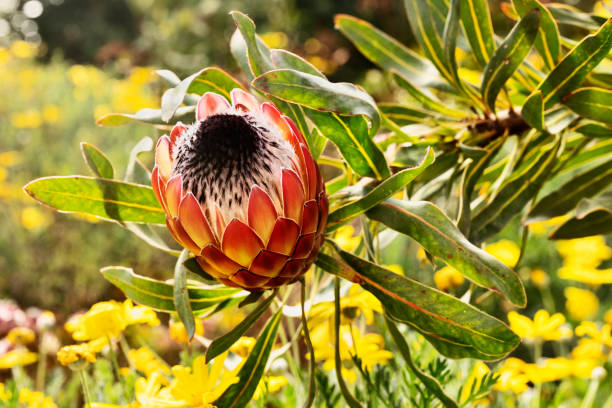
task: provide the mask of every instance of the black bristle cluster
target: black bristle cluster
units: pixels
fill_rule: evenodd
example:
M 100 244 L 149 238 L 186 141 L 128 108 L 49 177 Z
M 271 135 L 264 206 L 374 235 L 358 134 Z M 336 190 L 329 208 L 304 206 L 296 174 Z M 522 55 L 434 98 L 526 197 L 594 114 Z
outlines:
M 183 188 L 191 191 L 201 203 L 210 198 L 220 205 L 224 204 L 230 207 L 234 205 L 241 206 L 248 196 L 252 185 L 262 183 L 272 171 L 269 163 L 276 158 L 270 147 L 278 147 L 275 142 L 264 138 L 265 128 L 257 126 L 255 120 L 246 115 L 228 114 L 217 114 L 209 117 L 199 124 L 190 142 L 180 147 L 176 159 L 174 173 L 183 175 Z

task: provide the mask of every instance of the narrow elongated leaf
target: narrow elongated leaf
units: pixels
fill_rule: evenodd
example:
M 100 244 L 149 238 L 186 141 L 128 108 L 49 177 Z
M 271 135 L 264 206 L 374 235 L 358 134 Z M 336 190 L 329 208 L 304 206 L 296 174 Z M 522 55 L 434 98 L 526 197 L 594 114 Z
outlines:
M 399 126 L 404 126 L 416 123 L 425 123 L 432 122 L 432 119 L 439 117 L 436 113 L 410 106 L 388 103 L 380 103 L 378 106 L 381 113 L 389 120 L 390 120 Z
M 439 35 L 435 28 L 432 15 L 433 9 L 428 1 L 418 0 L 404 0 L 406 12 L 413 34 L 427 57 L 439 71 L 441 75 L 449 81 L 453 83 L 452 75 L 448 69 L 441 42 Z
M 520 306 L 524 305 L 526 301 L 524 289 L 520 280 L 515 272 L 493 257 L 473 244 L 461 233 L 450 219 L 437 207 L 428 202 L 388 200 L 366 212 L 368 217 L 384 224 L 388 227 L 409 236 L 422 245 L 425 250 L 459 271 L 476 284 L 502 294 L 515 304 Z
M 576 211 L 576 215 L 565 222 L 550 234 L 550 239 L 572 239 L 595 235 L 612 233 L 612 193 L 608 192 L 597 199 L 583 199 L 579 204 Z
M 183 80 L 176 86 L 165 91 L 161 99 L 162 120 L 168 121 L 183 102 L 187 94 L 193 94 L 202 95 L 207 92 L 214 92 L 223 96 L 230 102 L 230 91 L 235 88 L 242 88 L 239 82 L 224 71 L 218 68 L 212 67 L 208 67 L 193 74 Z
M 508 181 L 503 185 L 493 200 L 479 211 L 472 220 L 472 227 L 470 237 L 471 241 L 479 243 L 484 241 L 501 231 L 507 223 L 524 209 L 528 201 L 532 199 L 539 190 L 556 164 L 556 157 L 559 146 L 558 140 L 553 146 L 548 145 L 540 148 L 535 158 L 529 162 L 528 166 L 517 174 L 510 177 Z
M 81 149 L 83 157 L 87 165 L 94 174 L 95 176 L 109 179 L 113 179 L 114 175 L 114 169 L 108 157 L 97 147 L 89 143 L 81 142 Z
M 605 189 L 608 185 L 612 184 L 612 159 L 605 162 L 589 170 L 578 175 L 550 194 L 540 200 L 527 216 L 526 223 L 531 223 L 551 218 L 562 215 L 575 208 L 582 199 L 592 197 Z
M 148 183 L 151 181 L 150 174 L 143 169 L 138 162 L 138 156 L 142 153 L 148 152 L 152 150 L 154 145 L 153 141 L 150 137 L 146 136 L 139 141 L 131 150 L 125 175 L 124 181 L 129 182 L 139 182 L 137 169 L 143 170 L 140 173 L 142 183 Z
M 564 97 L 563 104 L 568 107 L 573 111 L 584 117 L 612 125 L 612 91 L 600 88 L 588 87 L 586 88 L 581 88 Z
M 255 29 L 255 24 L 249 17 L 242 13 L 234 10 L 231 14 L 238 29 L 246 45 L 247 61 L 253 76 L 257 76 L 262 74 L 265 72 L 274 68 L 271 58 L 269 49 L 256 34 Z
M 261 75 L 253 80 L 252 85 L 259 90 L 287 102 L 293 103 L 321 111 L 338 113 L 344 115 L 366 115 L 372 123 L 372 135 L 378 129 L 380 118 L 376 105 L 371 96 L 350 83 L 332 83 L 318 76 L 290 69 L 277 69 Z
M 168 123 L 162 119 L 162 109 L 150 109 L 142 109 L 133 114 L 117 113 L 111 113 L 101 117 L 96 120 L 97 125 L 109 127 L 120 126 L 133 121 L 157 125 L 167 125 Z M 179 107 L 173 117 L 178 121 L 193 122 L 195 106 Z
M 275 342 L 282 314 L 280 309 L 272 316 L 263 330 L 260 334 L 255 345 L 238 374 L 239 382 L 232 385 L 213 403 L 216 406 L 227 408 L 238 408 L 245 407 L 251 399 L 262 377 L 269 357 Z
M 383 154 L 370 138 L 366 122 L 363 116 L 347 116 L 342 117 L 334 113 L 321 112 L 313 110 L 307 109 L 306 113 L 321 134 L 336 144 L 342 155 L 347 162 L 356 173 L 363 176 L 376 178 L 380 180 L 387 178 L 390 174 L 386 161 Z
M 187 290 L 187 269 L 182 265 L 189 255 L 189 251 L 184 248 L 177 261 L 175 268 L 173 284 L 173 299 L 176 310 L 180 320 L 184 325 L 188 338 L 191 339 L 195 332 L 195 321 L 191 307 L 189 298 L 189 294 Z
M 438 75 L 434 66 L 429 62 L 396 40 L 365 21 L 349 15 L 337 14 L 334 20 L 336 28 L 344 34 L 357 48 L 365 57 L 385 70 L 395 70 L 405 77 L 409 77 L 418 86 L 431 86 Z
M 280 49 L 272 49 L 270 51 L 271 59 L 275 66 L 275 67 L 280 68 L 292 69 L 324 78 L 326 76 L 323 74 L 309 62 L 298 55 L 286 50 Z
M 419 282 L 392 272 L 338 248 L 339 256 L 356 272 L 356 281 L 364 288 L 376 296 L 383 305 L 386 313 L 393 321 L 410 325 L 428 338 L 433 337 L 445 342 L 459 346 L 461 352 L 471 350 L 478 358 L 497 359 L 513 350 L 520 343 L 520 338 L 515 334 L 501 321 L 450 295 L 427 286 Z M 439 349 L 442 354 L 446 351 Z
M 455 85 L 465 94 L 469 96 L 472 89 L 467 89 L 460 77 L 459 78 L 457 63 L 455 52 L 456 52 L 460 21 L 460 12 L 462 0 L 451 0 L 449 10 L 445 20 L 442 42 L 446 64 Z M 476 103 L 480 103 L 480 99 L 476 99 Z
M 599 161 L 611 157 L 612 153 L 612 138 L 608 136 L 608 139 L 593 142 L 584 150 L 575 156 L 569 159 L 564 165 L 561 172 L 569 171 L 580 166 L 588 165 L 594 162 Z
M 397 84 L 404 89 L 425 108 L 434 112 L 448 116 L 452 118 L 465 118 L 468 114 L 464 112 L 447 107 L 443 103 L 436 100 L 432 97 L 427 95 L 415 87 L 409 80 L 393 70 L 391 70 L 392 75 Z
M 434 152 L 431 148 L 427 150 L 426 155 L 418 166 L 405 169 L 388 178 L 361 198 L 334 211 L 329 214 L 327 225 L 327 230 L 331 231 L 347 222 L 351 219 L 361 214 L 390 197 L 398 191 L 404 188 L 430 165 L 434 160 Z
M 495 111 L 495 103 L 497 96 L 507 81 L 521 64 L 531 48 L 538 31 L 539 23 L 541 14 L 538 9 L 530 12 L 516 24 L 512 30 L 495 52 L 485 68 L 481 87 L 482 97 L 490 109 Z
M 206 363 L 226 351 L 253 325 L 269 307 L 271 303 L 276 295 L 277 291 L 275 290 L 268 298 L 257 306 L 249 315 L 230 331 L 223 335 L 213 340 L 206 351 Z
M 582 134 L 585 136 L 595 138 L 608 138 L 612 137 L 612 127 L 601 124 L 596 122 L 590 121 L 581 121 L 571 130 Z
M 458 214 L 457 221 L 457 226 L 462 233 L 469 236 L 471 215 L 471 198 L 478 180 L 482 175 L 488 165 L 505 141 L 505 138 L 499 138 L 484 149 L 480 149 L 478 156 L 473 158 L 473 161 L 466 168 L 463 174 L 461 184 L 461 191 Z
M 539 9 L 541 16 L 540 25 L 538 29 L 538 35 L 535 41 L 535 46 L 545 62 L 547 66 L 551 69 L 558 63 L 561 49 L 561 44 L 559 31 L 556 23 L 550 11 L 537 0 L 513 0 L 512 2 L 520 17 L 524 17 L 528 12 L 534 9 Z
M 482 66 L 486 66 L 495 49 L 495 43 L 493 35 L 493 29 L 487 0 L 464 0 L 460 10 L 461 22 L 472 50 L 476 59 Z
M 541 91 L 538 90 L 530 95 L 526 100 L 521 110 L 521 115 L 527 124 L 538 130 L 543 130 L 544 126 L 544 121 L 543 100 Z
M 132 269 L 115 266 L 102 268 L 101 272 L 104 277 L 123 292 L 128 297 L 138 303 L 152 308 L 159 311 L 168 312 L 175 312 L 175 307 L 173 297 L 173 285 L 136 274 Z M 190 306 L 194 312 L 200 312 L 233 298 L 241 291 L 238 289 L 221 286 L 212 288 L 201 288 L 188 286 L 187 291 L 189 296 Z M 237 296 L 238 301 L 246 295 L 241 297 Z
M 31 182 L 24 187 L 25 192 L 38 201 L 60 211 L 82 213 L 120 222 L 129 222 L 159 224 L 165 224 L 165 213 L 159 204 L 151 187 L 119 181 L 83 176 L 43 177 Z
M 546 6 L 550 11 L 555 20 L 560 24 L 562 24 L 588 30 L 595 31 L 605 22 L 604 18 L 586 13 L 571 5 L 555 2 L 557 3 L 547 3 Z
M 161 70 L 156 70 L 155 73 L 160 77 L 166 81 L 170 86 L 175 86 L 179 84 L 180 80 L 180 78 L 174 72 L 170 70 L 163 69 Z
M 577 44 L 549 74 L 537 88 L 542 91 L 544 108 L 547 109 L 559 102 L 568 94 L 579 87 L 586 77 L 601 61 L 608 53 L 612 45 L 612 19 L 609 19 L 597 32 L 584 38 L 581 42 Z
M 399 351 L 411 370 L 415 375 L 442 403 L 445 407 L 450 408 L 459 407 L 457 403 L 445 393 L 437 379 L 422 371 L 414 362 L 411 355 L 410 348 L 399 330 L 391 318 L 385 315 L 385 321 L 391 335 Z

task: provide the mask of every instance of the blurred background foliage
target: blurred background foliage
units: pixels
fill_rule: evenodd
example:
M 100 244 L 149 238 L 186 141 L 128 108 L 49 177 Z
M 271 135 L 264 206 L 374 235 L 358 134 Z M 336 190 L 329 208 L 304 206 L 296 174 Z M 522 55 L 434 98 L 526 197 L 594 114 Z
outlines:
M 0 0 L 0 132 L 0 210 L 2 226 L 0 230 L 0 296 L 19 300 L 23 307 L 33 305 L 54 310 L 61 315 L 83 308 L 99 299 L 119 296 L 99 274 L 100 266 L 129 262 L 130 266 L 153 277 L 169 278 L 173 260 L 137 240 L 126 231 L 109 224 L 70 215 L 57 214 L 32 202 L 20 189 L 28 181 L 43 175 L 89 173 L 80 157 L 79 142 L 86 141 L 100 147 L 114 163 L 126 163 L 130 152 L 124 147 L 150 135 L 150 128 L 133 123 L 112 131 L 96 127 L 94 119 L 110 112 L 134 112 L 142 108 L 156 108 L 165 85 L 154 73 L 155 69 L 170 69 L 183 77 L 205 66 L 216 65 L 240 75 L 227 46 L 234 27 L 229 10 L 241 10 L 254 19 L 264 40 L 270 47 L 290 49 L 303 56 L 328 75 L 331 80 L 358 82 L 378 99 L 389 99 L 391 91 L 386 77 L 361 55 L 332 25 L 335 13 L 347 13 L 364 19 L 411 46 L 413 41 L 401 2 L 390 0 L 277 0 L 265 1 L 225 0 Z M 506 32 L 513 24 L 501 11 L 501 3 L 496 1 L 492 6 L 495 26 Z M 596 2 L 585 0 L 571 3 L 584 10 L 592 10 Z M 388 259 L 408 266 L 417 260 Z M 432 279 L 430 271 L 422 270 L 425 279 Z

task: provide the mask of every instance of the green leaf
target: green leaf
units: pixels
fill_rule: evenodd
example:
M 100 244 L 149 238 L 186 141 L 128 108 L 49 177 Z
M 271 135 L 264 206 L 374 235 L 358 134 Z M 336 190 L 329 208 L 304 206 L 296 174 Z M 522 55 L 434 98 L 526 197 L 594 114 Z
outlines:
M 595 138 L 608 138 L 612 137 L 612 128 L 593 121 L 587 121 L 585 120 L 578 123 L 572 130 L 579 133 L 583 134 L 585 136 Z
M 337 14 L 334 20 L 336 28 L 344 34 L 357 48 L 365 57 L 385 70 L 395 70 L 402 75 L 411 78 L 419 86 L 431 86 L 436 82 L 437 72 L 432 64 L 396 40 L 365 21 L 349 15 Z
M 216 406 L 227 408 L 238 408 L 245 407 L 248 403 L 253 395 L 262 377 L 272 349 L 274 345 L 282 314 L 280 308 L 270 319 L 264 329 L 260 334 L 254 347 L 238 374 L 239 382 L 232 385 L 213 403 Z
M 372 123 L 372 135 L 379 128 L 380 118 L 376 105 L 371 96 L 350 83 L 333 83 L 318 76 L 290 69 L 277 69 L 265 73 L 254 79 L 252 84 L 256 89 L 285 101 L 321 111 L 338 113 L 344 115 L 366 115 Z
M 411 355 L 410 349 L 404 338 L 391 318 L 385 315 L 385 321 L 391 335 L 399 351 L 411 370 L 415 375 L 426 387 L 430 391 L 440 400 L 444 406 L 448 408 L 459 407 L 455 401 L 445 393 L 437 379 L 423 372 L 414 362 Z
M 583 198 L 590 198 L 594 196 L 605 189 L 608 185 L 612 184 L 612 159 L 607 161 L 591 169 L 576 176 L 539 201 L 535 207 L 531 210 L 527 216 L 526 223 L 530 223 L 548 219 L 562 215 L 575 208 Z
M 136 171 L 138 163 L 138 156 L 142 153 L 148 152 L 152 150 L 154 146 L 153 140 L 150 137 L 146 136 L 139 141 L 132 149 L 129 156 L 128 163 L 125 176 L 124 181 L 129 182 L 137 182 L 136 177 L 137 176 Z M 148 172 L 141 178 L 146 178 L 146 182 L 150 184 L 151 180 L 149 173 Z
M 314 110 L 307 109 L 306 113 L 321 134 L 336 144 L 342 156 L 356 173 L 362 176 L 369 177 L 373 177 L 380 180 L 387 178 L 390 174 L 384 155 L 372 140 L 369 135 L 367 124 L 363 116 L 340 116 L 334 113 L 321 112 Z
M 605 23 L 605 18 L 600 17 L 586 13 L 571 5 L 560 3 L 547 3 L 546 6 L 550 11 L 555 20 L 560 24 L 563 24 L 579 28 L 582 30 L 589 30 L 593 31 L 598 30 L 601 24 Z
M 538 0 L 513 0 L 512 2 L 520 17 L 524 17 L 528 12 L 534 9 L 538 9 L 541 14 L 541 18 L 538 30 L 538 35 L 535 40 L 535 46 L 542 57 L 547 66 L 551 69 L 558 63 L 561 50 L 561 44 L 559 30 L 555 21 L 550 11 Z
M 332 231 L 357 216 L 364 213 L 371 208 L 390 197 L 397 192 L 404 188 L 428 167 L 434 160 L 434 152 L 430 147 L 422 161 L 418 166 L 404 169 L 388 178 L 381 183 L 361 198 L 337 209 L 329 214 L 327 225 L 327 231 Z
M 24 187 L 25 192 L 38 201 L 60 211 L 82 213 L 120 222 L 130 222 L 156 224 L 165 224 L 165 212 L 160 206 L 151 187 L 112 180 L 82 176 L 43 177 L 31 182 Z
M 247 330 L 253 326 L 253 325 L 269 307 L 276 295 L 277 291 L 276 290 L 261 303 L 243 320 L 235 327 L 230 331 L 223 335 L 213 340 L 206 351 L 206 361 L 207 363 L 230 348 Z
M 585 88 L 581 88 L 571 93 L 563 98 L 563 104 L 568 107 L 573 111 L 584 117 L 612 125 L 612 91 L 606 89 L 591 87 Z M 612 132 L 607 135 L 610 136 Z
M 521 110 L 521 115 L 527 124 L 534 128 L 539 130 L 543 130 L 544 126 L 544 118 L 543 103 L 542 92 L 538 90 L 531 94 L 525 101 Z
M 462 178 L 461 185 L 461 191 L 457 221 L 457 226 L 462 233 L 469 236 L 471 216 L 471 198 L 477 182 L 490 162 L 505 142 L 505 138 L 500 138 L 490 144 L 486 148 L 478 149 L 477 157 L 472 158 L 472 162 L 465 168 Z
M 428 1 L 418 0 L 404 0 L 406 12 L 413 33 L 417 41 L 427 57 L 433 64 L 444 78 L 446 78 L 449 82 L 453 82 L 452 76 L 447 67 L 447 64 L 439 36 L 436 31 L 431 12 L 434 10 Z
M 219 282 L 212 276 L 205 271 L 204 271 L 195 257 L 192 257 L 183 262 L 183 266 L 189 271 L 199 276 L 205 280 L 214 283 Z
M 184 248 L 176 263 L 174 274 L 173 287 L 173 301 L 179 318 L 184 326 L 189 339 L 191 339 L 195 333 L 195 321 L 190 303 L 189 294 L 187 290 L 187 269 L 182 265 L 189 255 L 189 251 Z
M 520 280 L 515 272 L 493 257 L 473 244 L 461 233 L 450 219 L 437 207 L 430 202 L 404 201 L 389 199 L 368 211 L 367 216 L 372 219 L 380 222 L 392 229 L 411 237 L 421 245 L 425 250 L 459 271 L 476 284 L 502 294 L 515 304 L 522 307 L 526 302 L 524 289 Z
M 612 193 L 606 193 L 602 198 L 594 200 L 589 199 L 585 199 L 580 202 L 576 211 L 576 215 L 565 222 L 551 233 L 550 239 L 573 239 L 596 235 L 603 235 L 612 233 Z
M 87 165 L 94 174 L 95 176 L 103 178 L 112 179 L 114 178 L 114 170 L 112 164 L 106 155 L 97 147 L 87 142 L 81 142 L 81 149 L 83 157 Z
M 554 69 L 549 74 L 539 86 L 537 89 L 542 91 L 544 108 L 547 109 L 559 102 L 568 94 L 579 87 L 586 77 L 601 61 L 608 53 L 612 45 L 612 19 L 609 19 L 597 32 L 586 37 L 572 49 Z
M 386 313 L 393 321 L 410 325 L 429 339 L 433 337 L 450 345 L 456 345 L 460 352 L 471 352 L 477 358 L 495 360 L 512 351 L 520 342 L 520 338 L 515 334 L 501 321 L 450 295 L 427 286 L 415 280 L 396 274 L 377 265 L 355 256 L 338 248 L 339 256 L 356 272 L 356 281 L 364 288 L 376 296 L 383 305 Z M 439 349 L 443 353 L 447 352 L 443 349 Z
M 411 84 L 409 80 L 393 70 L 391 70 L 392 76 L 399 86 L 403 88 L 426 109 L 457 119 L 462 119 L 469 115 L 464 112 L 450 108 L 421 91 Z
M 390 103 L 379 103 L 378 107 L 382 115 L 399 126 L 404 126 L 417 123 L 425 123 L 430 122 L 437 117 L 436 113 L 413 107 Z
M 536 195 L 556 164 L 556 158 L 559 147 L 558 139 L 552 146 L 549 144 L 538 149 L 536 157 L 523 169 L 510 177 L 501 188 L 492 201 L 486 204 L 473 218 L 470 240 L 477 243 L 483 242 L 499 232 L 507 223 L 524 209 L 528 201 Z
M 493 35 L 494 34 L 487 0 L 464 0 L 460 11 L 462 24 L 471 48 L 477 61 L 483 66 L 487 64 L 495 50 L 495 43 Z
M 531 48 L 538 31 L 541 13 L 537 10 L 534 10 L 529 13 L 516 24 L 510 33 L 496 50 L 485 68 L 481 87 L 482 97 L 491 110 L 495 112 L 495 103 L 497 96 L 507 81 L 515 71 L 523 62 Z
M 168 121 L 183 102 L 187 94 L 193 94 L 202 95 L 207 92 L 213 92 L 221 95 L 231 102 L 230 95 L 230 91 L 235 88 L 243 89 L 239 82 L 224 71 L 218 68 L 210 67 L 201 70 L 191 75 L 183 80 L 176 86 L 165 91 L 161 99 L 162 120 Z
M 245 43 L 247 56 L 248 65 L 254 77 L 256 77 L 274 68 L 271 58 L 269 49 L 257 35 L 256 35 L 254 22 L 246 15 L 238 11 L 232 11 L 231 14 L 238 29 Z M 249 70 L 245 70 L 247 73 Z
M 180 78 L 174 72 L 170 70 L 163 69 L 161 70 L 156 70 L 155 72 L 159 77 L 163 79 L 171 86 L 175 86 L 179 84 L 180 80 Z
M 116 113 L 111 113 L 101 117 L 96 120 L 96 124 L 101 126 L 112 127 L 123 125 L 133 121 L 157 125 L 168 125 L 167 121 L 162 119 L 162 109 L 142 109 L 134 114 Z M 194 106 L 190 106 L 186 107 L 181 107 L 177 109 L 174 118 L 177 121 L 183 121 L 191 123 L 193 121 L 195 108 Z
M 315 67 L 309 62 L 298 55 L 289 51 L 282 49 L 270 49 L 271 60 L 277 68 L 293 69 L 298 71 L 325 78 L 325 76 Z
M 132 269 L 115 266 L 111 266 L 101 269 L 102 275 L 110 282 L 117 287 L 128 297 L 138 303 L 152 308 L 159 311 L 168 312 L 175 312 L 173 285 L 135 274 Z M 188 286 L 187 290 L 189 297 L 191 309 L 195 312 L 202 312 L 224 302 L 236 297 L 241 290 L 222 286 L 207 288 Z M 241 297 L 237 297 L 239 302 Z

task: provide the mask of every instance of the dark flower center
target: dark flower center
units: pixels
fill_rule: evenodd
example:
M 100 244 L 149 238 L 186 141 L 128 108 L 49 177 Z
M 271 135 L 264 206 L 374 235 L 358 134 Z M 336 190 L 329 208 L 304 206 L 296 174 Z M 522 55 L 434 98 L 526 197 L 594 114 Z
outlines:
M 249 115 L 229 114 L 213 115 L 200 122 L 196 122 L 187 132 L 186 138 L 178 143 L 173 173 L 182 175 L 184 189 L 191 191 L 201 203 L 211 199 L 221 207 L 241 206 L 246 200 L 253 183 L 267 188 L 273 169 L 271 163 L 278 161 L 279 143 L 269 136 L 269 131 Z

